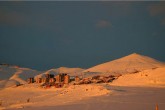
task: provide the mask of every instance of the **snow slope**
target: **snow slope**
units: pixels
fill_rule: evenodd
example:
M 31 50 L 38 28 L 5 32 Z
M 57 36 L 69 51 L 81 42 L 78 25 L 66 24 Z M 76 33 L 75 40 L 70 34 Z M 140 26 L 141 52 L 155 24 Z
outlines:
M 65 67 L 61 67 L 56 69 L 51 69 L 44 72 L 36 76 L 35 78 L 40 78 L 44 76 L 46 74 L 52 74 L 56 75 L 60 73 L 66 73 L 72 76 L 78 75 L 85 69 L 79 68 L 71 68 Z
M 80 68 L 69 68 L 65 67 L 61 67 L 56 69 L 58 73 L 69 73 L 70 74 L 82 72 L 84 69 Z
M 17 71 L 17 67 L 13 66 L 0 65 L 0 80 L 8 79 L 13 75 L 15 75 L 13 74 Z
M 152 58 L 145 56 L 134 53 L 133 54 L 126 56 L 122 58 L 118 59 L 112 61 L 97 65 L 82 72 L 86 72 L 93 73 L 91 72 L 98 73 L 117 73 L 121 74 L 126 73 L 134 73 L 145 70 L 153 68 L 156 68 L 161 67 L 165 65 L 165 63 L 161 62 L 158 61 Z
M 112 83 L 112 85 L 123 86 L 150 86 L 161 87 L 165 87 L 165 67 L 162 67 L 160 68 L 145 70 L 141 72 L 133 74 L 127 74 L 120 76 L 116 81 L 115 79 Z
M 110 90 L 109 90 L 102 86 L 98 85 L 72 85 L 62 88 L 53 88 L 47 89 L 39 88 L 34 87 L 33 84 L 30 84 L 27 88 L 26 86 L 22 86 L 15 88 L 7 88 L 0 91 L 0 102 L 3 101 L 2 106 L 0 106 L 0 110 L 5 109 L 13 109 L 24 108 L 29 108 L 30 106 L 30 109 L 37 107 L 53 106 L 64 105 L 72 102 L 82 101 L 82 99 L 89 98 L 97 96 L 105 95 L 110 93 Z M 31 100 L 30 101 L 28 104 L 27 99 Z
M 25 84 L 27 79 L 30 77 L 34 77 L 35 75 L 39 74 L 39 71 L 34 70 L 27 68 L 23 68 L 16 66 L 12 66 L 0 65 L 0 88 L 8 87 L 20 84 Z

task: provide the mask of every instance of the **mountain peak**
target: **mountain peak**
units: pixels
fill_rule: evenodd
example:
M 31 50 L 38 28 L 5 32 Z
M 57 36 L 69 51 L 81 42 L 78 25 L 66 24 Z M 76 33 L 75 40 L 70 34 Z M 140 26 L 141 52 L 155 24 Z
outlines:
M 137 53 L 133 53 L 129 55 L 128 54 L 129 57 L 133 57 L 144 56 Z M 127 57 L 127 56 L 126 56 L 126 57 Z
M 127 56 L 111 61 L 100 64 L 90 68 L 84 71 L 96 72 L 105 73 L 130 73 L 136 71 L 141 71 L 143 70 L 155 68 L 165 66 L 165 64 L 147 56 L 141 55 L 136 53 L 132 53 L 134 54 L 131 54 Z
M 141 55 L 137 53 L 131 53 L 133 54 L 129 54 L 132 55 Z

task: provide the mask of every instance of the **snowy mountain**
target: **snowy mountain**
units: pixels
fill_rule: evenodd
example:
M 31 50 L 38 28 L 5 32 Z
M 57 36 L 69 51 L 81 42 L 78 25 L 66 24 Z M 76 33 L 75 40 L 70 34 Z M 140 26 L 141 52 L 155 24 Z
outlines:
M 161 62 L 158 61 L 152 58 L 145 56 L 134 53 L 133 54 L 126 56 L 122 58 L 117 59 L 112 61 L 97 65 L 88 69 L 82 72 L 85 72 L 87 74 L 94 73 L 117 74 L 117 73 L 119 74 L 130 73 L 134 73 L 145 70 L 155 68 L 161 67 L 165 65 L 165 63 Z
M 80 68 L 71 68 L 65 67 L 61 67 L 56 69 L 58 73 L 69 73 L 70 74 L 82 72 L 84 69 Z
M 41 72 L 34 70 L 27 68 L 22 68 L 17 66 L 7 65 L 0 65 L 0 88 L 6 87 L 18 84 L 25 84 L 27 79 L 30 77 L 33 77 Z
M 66 73 L 70 75 L 71 76 L 79 75 L 83 70 L 84 72 L 84 69 L 80 68 L 71 68 L 65 67 L 61 67 L 56 69 L 51 69 L 44 72 L 36 76 L 35 78 L 40 78 L 44 76 L 46 74 L 52 74 L 56 75 L 60 73 Z

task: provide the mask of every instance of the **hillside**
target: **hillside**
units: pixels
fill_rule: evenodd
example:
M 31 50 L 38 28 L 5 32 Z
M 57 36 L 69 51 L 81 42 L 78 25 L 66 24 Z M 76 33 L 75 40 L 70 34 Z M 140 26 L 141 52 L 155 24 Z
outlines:
M 165 67 L 161 67 L 163 68 L 159 68 L 146 70 L 143 71 L 135 74 L 127 74 L 120 76 L 117 80 L 113 81 L 112 85 L 123 86 L 152 86 L 161 87 L 165 87 Z
M 129 73 L 134 73 L 145 70 L 155 68 L 161 67 L 165 65 L 165 63 L 161 62 L 158 61 L 152 58 L 145 56 L 134 53 L 133 54 L 117 59 L 112 61 L 97 65 L 88 69 L 82 72 L 86 72 L 87 74 L 94 73 L 112 73 L 110 74 L 116 73 L 120 74 Z
M 0 80 L 8 79 L 13 75 L 15 75 L 13 74 L 17 71 L 18 67 L 14 66 L 6 65 L 0 65 Z
M 56 75 L 60 73 L 66 73 L 70 75 L 71 76 L 81 75 L 79 74 L 83 71 L 85 70 L 81 68 L 73 68 L 63 67 L 59 67 L 61 68 L 51 69 L 46 71 L 36 76 L 36 78 L 43 77 L 45 73 L 46 74 L 52 74 Z
M 4 65 L 0 65 L 0 88 L 12 86 L 19 84 L 25 84 L 27 79 L 30 77 L 33 77 L 41 72 L 34 70 L 27 68 L 23 68 L 16 66 Z

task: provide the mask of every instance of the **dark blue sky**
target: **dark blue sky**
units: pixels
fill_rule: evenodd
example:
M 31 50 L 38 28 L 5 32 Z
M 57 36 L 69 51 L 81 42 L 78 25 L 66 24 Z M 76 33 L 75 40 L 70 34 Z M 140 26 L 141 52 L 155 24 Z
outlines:
M 141 54 L 149 56 L 161 61 L 165 61 L 165 2 L 100 2 L 93 2 L 0 2 L 0 62 L 5 63 L 14 64 L 39 70 L 45 70 L 50 68 L 63 66 L 70 67 L 79 67 L 86 68 L 127 55 L 135 52 Z

